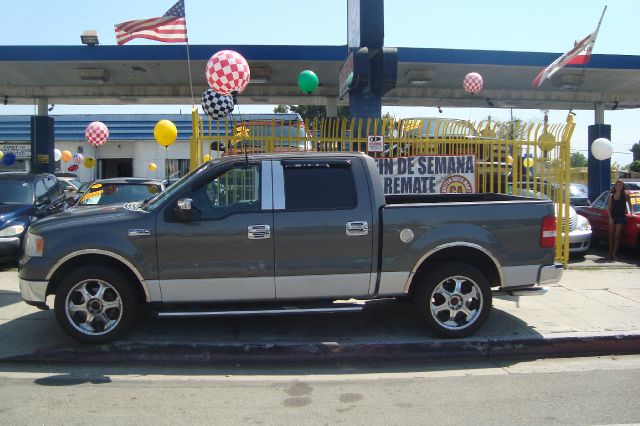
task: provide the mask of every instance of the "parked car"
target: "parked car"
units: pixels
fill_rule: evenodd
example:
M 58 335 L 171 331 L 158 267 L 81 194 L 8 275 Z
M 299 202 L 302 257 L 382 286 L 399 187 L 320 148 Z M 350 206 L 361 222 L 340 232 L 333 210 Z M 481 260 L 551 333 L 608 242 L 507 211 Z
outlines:
M 640 181 L 628 179 L 621 179 L 625 185 L 627 190 L 640 190 Z M 613 189 L 614 185 L 612 182 L 610 188 Z
M 556 283 L 562 276 L 562 265 L 554 263 L 556 220 L 552 201 L 486 193 L 385 196 L 375 159 L 364 154 L 348 153 L 316 154 L 278 154 L 253 156 L 226 156 L 206 163 L 146 203 L 95 209 L 74 209 L 38 222 L 30 229 L 19 269 L 21 295 L 26 302 L 46 310 L 46 295 L 55 294 L 54 308 L 60 325 L 71 337 L 86 343 L 105 343 L 132 329 L 137 313 L 147 304 L 163 316 L 254 315 L 331 312 L 362 309 L 363 304 L 334 304 L 334 300 L 396 298 L 411 299 L 422 324 L 442 336 L 459 337 L 470 335 L 487 320 L 492 304 L 492 290 L 519 295 L 545 294 L 544 284 Z
M 29 227 L 36 219 L 62 211 L 66 206 L 64 193 L 59 181 L 53 174 L 33 174 L 22 172 L 2 172 L 0 176 L 0 261 L 15 261 L 20 255 L 23 237 Z
M 160 179 L 136 178 L 110 178 L 94 181 L 88 188 L 79 198 L 74 207 L 118 204 L 148 200 L 166 188 Z
M 587 218 L 579 214 L 571 204 L 569 207 L 569 254 L 575 256 L 584 256 L 588 251 L 591 245 L 592 233 L 591 225 Z M 516 190 L 517 195 L 533 198 L 542 199 L 550 199 L 549 194 L 553 194 L 554 188 L 548 185 L 533 184 L 525 182 L 519 183 L 520 189 Z M 514 194 L 513 183 L 509 183 L 507 189 L 507 193 Z M 555 202 L 556 216 L 559 216 L 557 211 L 559 204 Z M 530 188 L 534 188 L 545 192 L 536 191 L 532 189 L 526 189 L 527 185 Z
M 588 189 L 586 185 L 581 184 L 571 183 L 570 186 L 570 204 L 573 206 L 587 206 L 591 204 L 588 197 Z
M 62 186 L 66 196 L 68 198 L 79 189 L 82 184 L 80 181 L 75 178 L 71 177 L 57 177 Z
M 70 193 L 67 194 L 67 199 L 66 201 L 68 206 L 70 207 L 75 205 L 79 199 L 93 183 L 95 181 L 89 181 L 87 182 L 82 182 L 78 188 Z
M 578 211 L 588 219 L 592 228 L 594 245 L 601 241 L 608 242 L 609 232 L 608 197 L 611 191 L 604 191 L 600 195 L 590 206 L 578 207 Z M 636 248 L 640 248 L 640 190 L 630 190 L 630 199 L 631 209 L 627 212 L 625 224 L 621 238 L 621 244 Z

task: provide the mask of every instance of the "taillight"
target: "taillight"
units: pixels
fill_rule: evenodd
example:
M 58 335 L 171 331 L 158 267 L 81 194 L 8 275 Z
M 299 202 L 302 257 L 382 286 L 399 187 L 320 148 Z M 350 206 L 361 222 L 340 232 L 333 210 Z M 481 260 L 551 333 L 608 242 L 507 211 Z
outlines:
M 543 248 L 551 248 L 555 247 L 556 235 L 557 230 L 556 223 L 556 217 L 552 215 L 543 218 L 540 236 L 540 246 Z

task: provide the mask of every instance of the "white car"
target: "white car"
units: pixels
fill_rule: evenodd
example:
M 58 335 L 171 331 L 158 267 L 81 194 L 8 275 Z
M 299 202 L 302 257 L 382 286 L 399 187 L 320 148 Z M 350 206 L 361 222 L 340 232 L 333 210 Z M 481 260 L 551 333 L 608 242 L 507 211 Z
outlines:
M 583 256 L 587 253 L 590 247 L 592 232 L 590 224 L 587 218 L 577 213 L 573 206 L 570 205 L 569 222 L 569 251 L 570 255 Z M 520 188 L 516 195 L 532 198 L 547 199 L 549 198 L 543 193 L 524 188 Z M 556 212 L 556 217 L 558 217 L 558 203 L 555 204 Z M 512 187 L 508 188 L 508 192 L 512 193 Z

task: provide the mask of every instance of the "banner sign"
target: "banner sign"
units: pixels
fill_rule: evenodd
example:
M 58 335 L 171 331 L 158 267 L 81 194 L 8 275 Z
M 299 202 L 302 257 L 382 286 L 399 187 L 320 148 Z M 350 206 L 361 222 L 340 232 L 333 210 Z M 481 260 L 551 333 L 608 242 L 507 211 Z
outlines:
M 16 157 L 16 159 L 29 159 L 31 156 L 31 146 L 28 144 L 0 144 L 0 150 L 5 154 L 9 153 L 13 153 Z
M 444 193 L 475 193 L 477 189 L 476 178 L 476 160 L 475 155 L 453 155 L 449 156 L 423 156 L 392 158 L 376 158 L 379 172 L 382 178 L 385 195 L 433 194 Z

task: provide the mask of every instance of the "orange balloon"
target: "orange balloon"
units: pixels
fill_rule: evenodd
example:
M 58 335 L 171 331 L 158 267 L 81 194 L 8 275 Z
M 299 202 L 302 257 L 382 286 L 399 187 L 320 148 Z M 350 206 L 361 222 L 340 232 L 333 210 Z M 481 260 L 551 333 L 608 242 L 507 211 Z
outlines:
M 61 156 L 62 161 L 63 161 L 67 162 L 72 160 L 73 156 L 71 152 L 67 150 L 63 150 L 65 151 L 62 151 Z

